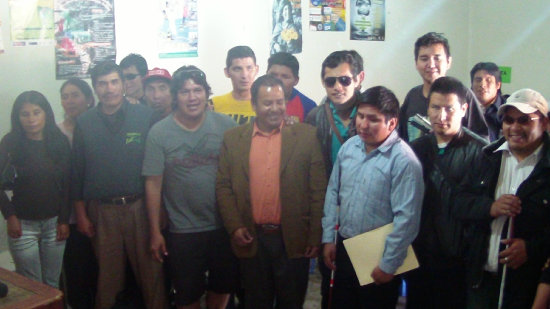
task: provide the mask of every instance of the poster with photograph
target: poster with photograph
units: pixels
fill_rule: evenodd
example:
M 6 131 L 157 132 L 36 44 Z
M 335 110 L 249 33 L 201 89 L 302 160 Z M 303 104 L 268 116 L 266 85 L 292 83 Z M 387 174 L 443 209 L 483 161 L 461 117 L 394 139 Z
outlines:
M 272 13 L 273 17 L 272 30 L 272 38 L 270 48 L 270 55 L 279 52 L 286 52 L 294 54 L 302 52 L 302 30 L 301 7 L 301 0 L 273 0 L 273 8 Z
M 54 25 L 53 21 L 54 15 L 54 0 L 9 0 L 11 28 L 11 40 L 13 46 L 20 47 L 31 45 L 54 45 Z
M 351 24 L 350 39 L 353 40 L 380 41 L 385 41 L 385 0 L 351 0 L 350 11 L 350 26 Z
M 310 0 L 309 15 L 310 21 L 309 23 L 311 31 L 346 31 L 346 19 L 345 0 L 327 0 L 323 1 L 319 0 Z
M 116 57 L 114 13 L 113 0 L 56 0 L 55 14 L 55 35 L 56 79 L 66 79 L 74 77 L 89 78 L 89 68 L 99 62 L 106 60 L 115 61 Z
M 158 38 L 159 58 L 198 57 L 198 23 L 197 0 L 159 0 L 159 31 Z

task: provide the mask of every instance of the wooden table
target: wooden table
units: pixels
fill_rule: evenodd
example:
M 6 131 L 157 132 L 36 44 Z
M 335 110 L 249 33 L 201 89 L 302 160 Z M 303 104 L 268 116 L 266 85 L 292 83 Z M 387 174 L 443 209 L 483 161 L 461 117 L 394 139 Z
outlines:
M 13 272 L 0 267 L 0 281 L 8 286 L 8 294 L 5 298 L 0 298 L 0 308 L 5 309 L 23 309 L 30 308 L 53 309 L 63 309 L 63 293 L 59 290 L 39 282 L 32 280 Z

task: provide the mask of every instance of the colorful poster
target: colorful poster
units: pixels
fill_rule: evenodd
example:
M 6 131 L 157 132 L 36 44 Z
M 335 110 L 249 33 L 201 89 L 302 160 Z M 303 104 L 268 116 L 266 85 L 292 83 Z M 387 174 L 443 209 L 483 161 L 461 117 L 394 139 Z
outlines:
M 352 40 L 381 41 L 385 41 L 385 0 L 351 0 L 350 11 L 350 23 L 351 27 L 350 38 Z
M 113 0 L 56 0 L 55 15 L 55 23 L 56 29 L 55 33 L 56 79 L 67 79 L 73 77 L 85 78 L 89 77 L 89 68 L 97 63 L 106 60 L 115 61 L 116 57 L 114 12 Z
M 53 0 L 9 0 L 11 27 L 11 39 L 13 46 L 42 45 L 51 45 L 54 43 Z
M 164 58 L 198 57 L 198 23 L 197 0 L 160 0 L 158 19 L 159 29 L 158 39 L 159 57 Z
M 345 0 L 327 0 L 323 1 L 319 0 L 310 0 L 309 16 L 310 18 L 310 31 L 345 31 L 346 27 L 346 19 Z
M 302 52 L 302 35 L 301 2 L 300 0 L 274 0 L 272 13 L 273 15 L 272 38 L 270 48 L 270 55 L 279 52 L 286 52 L 294 54 Z

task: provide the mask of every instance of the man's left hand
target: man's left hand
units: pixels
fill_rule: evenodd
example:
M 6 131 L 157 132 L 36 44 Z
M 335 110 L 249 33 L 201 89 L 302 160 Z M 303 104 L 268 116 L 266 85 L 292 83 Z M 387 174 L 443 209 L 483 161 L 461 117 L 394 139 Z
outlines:
M 376 284 L 379 285 L 390 282 L 393 278 L 394 276 L 395 275 L 386 273 L 379 268 L 379 266 L 375 266 L 377 267 L 372 271 L 371 276 Z
M 528 259 L 527 255 L 525 242 L 523 239 L 515 238 L 505 239 L 501 241 L 503 244 L 508 245 L 508 248 L 500 252 L 499 256 L 500 258 L 499 262 L 506 265 L 512 269 L 516 269 L 525 263 Z
M 318 255 L 319 251 L 319 247 L 317 246 L 308 246 L 304 255 L 304 257 L 309 258 L 316 258 Z

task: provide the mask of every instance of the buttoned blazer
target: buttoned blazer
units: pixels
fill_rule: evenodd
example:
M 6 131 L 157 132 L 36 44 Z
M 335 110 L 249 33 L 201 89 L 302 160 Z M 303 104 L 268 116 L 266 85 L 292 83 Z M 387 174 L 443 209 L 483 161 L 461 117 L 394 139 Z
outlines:
M 293 258 L 302 257 L 307 247 L 320 245 L 322 232 L 321 223 L 326 187 L 326 178 L 323 159 L 319 142 L 316 137 L 316 131 L 314 127 L 306 124 L 299 123 L 294 125 L 282 127 L 282 134 L 280 178 L 281 222 L 282 235 L 288 257 Z M 230 235 L 239 228 L 246 227 L 254 239 L 250 245 L 243 247 L 238 246 L 232 241 L 232 248 L 237 257 L 244 258 L 255 256 L 257 249 L 257 237 L 253 218 L 250 198 L 249 165 L 250 151 L 253 128 L 253 122 L 230 130 L 225 133 L 220 154 L 219 165 L 216 183 L 216 193 L 219 210 L 225 226 Z

